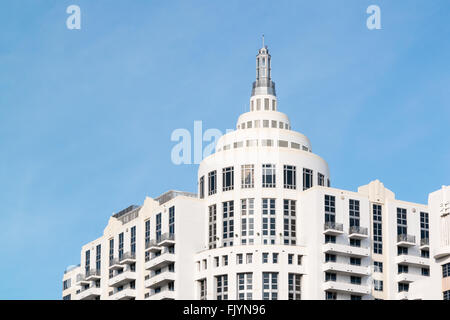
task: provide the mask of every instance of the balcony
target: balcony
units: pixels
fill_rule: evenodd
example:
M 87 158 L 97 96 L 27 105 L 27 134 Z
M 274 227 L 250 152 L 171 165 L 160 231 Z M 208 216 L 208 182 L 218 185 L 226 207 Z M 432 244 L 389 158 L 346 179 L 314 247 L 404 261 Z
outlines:
M 175 235 L 172 233 L 164 233 L 160 238 L 158 242 L 158 245 L 161 246 L 173 246 L 175 243 Z
M 81 286 L 88 285 L 89 285 L 91 281 L 87 280 L 85 276 L 86 275 L 80 274 L 79 273 L 76 277 L 76 284 Z
M 429 238 L 422 238 L 420 241 L 420 250 L 429 250 L 430 246 L 429 245 Z
M 325 272 L 330 271 L 338 273 L 347 275 L 351 275 L 368 276 L 369 274 L 369 268 L 367 267 L 348 264 L 339 263 L 333 262 L 328 262 L 323 265 L 322 270 Z
M 152 253 L 161 251 L 162 249 L 160 245 L 155 241 L 157 240 L 151 240 L 147 242 L 145 246 L 146 251 L 148 251 L 152 252 Z
M 360 285 L 348 283 L 340 282 L 328 281 L 324 283 L 323 282 L 322 289 L 328 291 L 333 291 L 347 293 L 354 293 L 366 295 L 371 293 L 371 291 L 369 287 L 364 285 Z
M 340 255 L 352 257 L 361 257 L 359 258 L 368 257 L 370 253 L 370 252 L 369 248 L 359 247 L 354 247 L 347 245 L 338 244 L 332 243 L 328 243 L 322 246 L 322 248 L 324 253 L 327 253 Z
M 352 226 L 350 227 L 349 228 L 349 238 L 354 239 L 364 239 L 368 237 L 368 229 L 364 227 L 356 226 Z
M 123 268 L 124 266 L 120 264 L 120 263 L 119 259 L 115 258 L 109 261 L 109 268 L 113 270 L 118 270 Z
M 108 285 L 112 287 L 117 287 L 121 286 L 125 284 L 136 280 L 136 272 L 128 268 L 127 268 L 122 272 L 117 274 L 110 278 L 108 282 Z
M 127 252 L 123 254 L 119 261 L 121 265 L 122 264 L 132 264 L 136 262 L 136 256 L 135 252 Z
M 412 265 L 410 266 L 422 267 L 429 266 L 429 259 L 411 255 L 401 254 L 402 255 L 398 255 L 395 259 L 396 264 Z
M 86 281 L 93 281 L 100 280 L 101 278 L 100 270 L 98 270 L 92 269 L 88 271 L 85 276 Z
M 162 268 L 170 264 L 175 262 L 175 254 L 173 253 L 168 251 L 168 249 L 166 249 L 160 254 L 161 255 L 155 256 L 145 263 L 145 269 L 148 270 L 154 270 Z
M 324 227 L 324 231 L 323 233 L 327 235 L 338 235 L 343 234 L 343 224 L 332 222 L 325 222 Z
M 176 276 L 174 272 L 166 271 L 165 271 L 155 275 L 144 282 L 144 287 L 152 289 L 163 286 L 171 282 L 175 281 Z
M 413 274 L 405 273 L 399 273 L 401 274 L 397 274 L 396 279 L 397 282 L 409 283 L 413 282 L 417 280 L 417 276 L 411 275 Z
M 128 287 L 119 291 L 118 289 L 112 296 L 113 299 L 118 300 L 131 300 L 136 299 L 136 290 L 133 288 Z
M 156 293 L 153 294 L 148 297 L 147 300 L 175 300 L 175 292 L 174 290 L 170 290 L 166 287 L 163 287 L 160 292 Z
M 406 234 L 401 234 L 397 236 L 397 246 L 400 246 L 411 247 L 415 245 L 416 245 L 415 240 L 415 236 Z
M 101 293 L 101 288 L 99 287 L 92 286 L 80 292 L 77 296 L 78 300 L 95 300 L 95 299 L 100 297 Z

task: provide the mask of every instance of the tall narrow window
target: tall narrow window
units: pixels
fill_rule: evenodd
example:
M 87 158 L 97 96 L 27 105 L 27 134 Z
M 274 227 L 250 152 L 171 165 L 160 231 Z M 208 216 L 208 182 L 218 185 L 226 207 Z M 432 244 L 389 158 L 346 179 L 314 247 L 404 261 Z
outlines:
M 296 201 L 292 200 L 284 199 L 283 219 L 284 223 L 284 229 L 283 233 L 284 239 L 284 244 L 289 245 L 296 245 Z
M 208 207 L 209 215 L 209 249 L 217 248 L 216 247 L 217 225 L 217 209 L 215 204 Z
M 169 233 L 170 235 L 174 235 L 175 233 L 175 207 L 173 206 L 169 208 Z
M 219 275 L 221 276 L 216 276 L 216 299 L 219 300 L 228 300 L 228 275 Z
M 204 177 L 203 175 L 200 179 L 199 184 L 199 189 L 200 199 L 203 199 L 204 197 Z
M 318 179 L 317 183 L 318 182 L 317 184 L 320 186 L 325 186 L 325 179 L 324 175 L 318 172 L 317 175 Z
M 253 287 L 252 278 L 252 273 L 238 273 L 237 276 L 237 296 L 238 300 L 252 300 L 252 285 Z
M 306 190 L 312 187 L 313 185 L 313 172 L 311 169 L 303 168 L 303 190 Z
M 275 199 L 263 198 L 262 201 L 262 238 L 264 244 L 275 244 L 276 232 L 276 218 L 275 203 Z
M 206 300 L 207 294 L 207 284 L 206 279 L 201 279 L 200 281 L 199 279 L 200 299 L 201 300 Z
M 242 165 L 241 168 L 241 188 L 253 188 L 254 186 L 254 165 Z
M 262 187 L 265 188 L 275 188 L 276 186 L 276 179 L 275 164 L 263 164 L 262 167 L 263 174 L 262 178 Z
M 215 170 L 208 173 L 208 195 L 212 195 L 216 193 L 217 187 L 216 172 L 217 174 L 216 170 Z
M 241 245 L 251 244 L 255 243 L 254 242 L 254 198 L 248 199 L 241 199 Z
M 420 212 L 420 222 L 421 240 L 421 244 L 429 244 L 429 216 L 427 212 Z
M 132 254 L 135 254 L 136 250 L 136 226 L 133 226 L 131 229 L 130 246 L 130 250 Z
M 124 234 L 123 232 L 119 234 L 119 245 L 118 250 L 119 260 L 122 260 L 123 256 L 124 240 Z
M 223 246 L 232 246 L 233 244 L 234 232 L 234 201 L 226 201 L 228 202 L 223 202 Z
M 374 203 L 372 208 L 373 210 L 373 250 L 375 254 L 382 254 L 383 250 L 382 239 L 382 206 Z
M 301 300 L 301 275 L 299 274 L 289 273 L 288 278 L 288 299 L 291 300 Z
M 406 209 L 402 208 L 397 208 L 397 234 L 400 235 L 406 235 L 407 233 L 407 213 Z
M 284 188 L 289 189 L 296 189 L 296 166 L 284 165 Z
M 101 244 L 98 244 L 96 247 L 96 271 L 99 273 L 101 269 Z
M 114 240 L 113 238 L 109 240 L 109 259 L 111 265 L 112 260 L 113 262 L 114 256 Z
M 326 194 L 324 198 L 325 200 L 325 224 L 329 224 L 330 226 L 334 226 L 335 222 L 335 209 L 336 211 L 335 204 L 335 196 L 327 195 Z
M 263 286 L 262 299 L 265 300 L 277 300 L 278 298 L 278 273 L 274 272 L 263 272 Z
M 156 239 L 158 243 L 161 239 L 162 227 L 162 214 L 160 213 L 159 212 L 156 216 Z
M 223 191 L 227 191 L 235 189 L 234 188 L 234 167 L 228 167 L 222 169 L 222 177 Z
M 149 219 L 145 221 L 145 248 L 147 248 L 149 244 L 150 240 L 150 219 Z
M 90 270 L 90 250 L 87 250 L 85 253 L 85 269 L 86 275 Z
M 350 227 L 359 227 L 360 225 L 360 204 L 359 200 L 355 200 L 351 199 L 349 201 L 349 219 Z

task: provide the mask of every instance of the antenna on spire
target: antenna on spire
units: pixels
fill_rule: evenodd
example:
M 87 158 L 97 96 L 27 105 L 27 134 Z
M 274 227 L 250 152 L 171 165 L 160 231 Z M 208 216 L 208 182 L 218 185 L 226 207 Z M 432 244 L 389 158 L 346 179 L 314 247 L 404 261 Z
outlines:
M 264 34 L 262 34 L 262 47 L 264 48 L 265 47 L 264 44 Z

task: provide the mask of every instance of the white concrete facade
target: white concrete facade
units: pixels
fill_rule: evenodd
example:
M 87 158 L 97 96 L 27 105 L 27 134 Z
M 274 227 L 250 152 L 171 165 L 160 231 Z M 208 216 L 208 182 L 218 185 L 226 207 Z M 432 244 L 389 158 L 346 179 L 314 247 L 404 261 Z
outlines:
M 271 79 L 271 57 L 266 46 L 259 50 L 256 60 L 257 79 L 254 83 L 248 112 L 239 117 L 235 130 L 222 136 L 216 146 L 216 152 L 203 160 L 198 168 L 198 194 L 170 191 L 156 199 L 146 198 L 142 206 L 132 206 L 112 216 L 102 236 L 82 247 L 80 265 L 65 272 L 62 297 L 68 299 L 365 299 L 442 299 L 450 287 L 450 282 L 441 269 L 450 261 L 450 204 L 450 188 L 446 187 L 429 195 L 429 205 L 401 201 L 377 179 L 353 192 L 330 187 L 330 173 L 326 161 L 314 153 L 308 137 L 292 130 L 289 118 L 279 111 L 274 83 Z

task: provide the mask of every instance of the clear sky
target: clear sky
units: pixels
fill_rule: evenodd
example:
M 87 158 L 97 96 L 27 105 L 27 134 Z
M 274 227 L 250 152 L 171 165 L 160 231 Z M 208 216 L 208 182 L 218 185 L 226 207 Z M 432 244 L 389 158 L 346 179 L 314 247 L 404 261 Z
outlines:
M 69 265 L 79 263 L 81 246 L 101 235 L 110 215 L 132 204 L 141 204 L 146 196 L 157 196 L 170 189 L 196 191 L 196 165 L 174 165 L 171 161 L 171 150 L 175 144 L 169 139 L 173 130 L 184 127 L 192 132 L 195 119 L 203 121 L 203 128 L 234 129 L 238 115 L 247 110 L 255 71 L 255 59 L 263 32 L 272 55 L 273 79 L 276 83 L 280 110 L 290 116 L 292 128 L 310 137 L 313 150 L 329 163 L 333 187 L 351 190 L 378 178 L 402 200 L 427 203 L 427 194 L 450 182 L 450 62 L 450 4 L 449 0 L 417 1 L 347 0 L 273 1 L 229 0 L 225 1 L 75 0 L 2 0 L 0 4 L 0 235 L 0 299 L 60 299 L 63 271 Z M 368 30 L 366 8 L 373 3 L 381 7 L 381 30 Z M 81 30 L 68 30 L 66 9 L 71 3 L 81 7 Z

